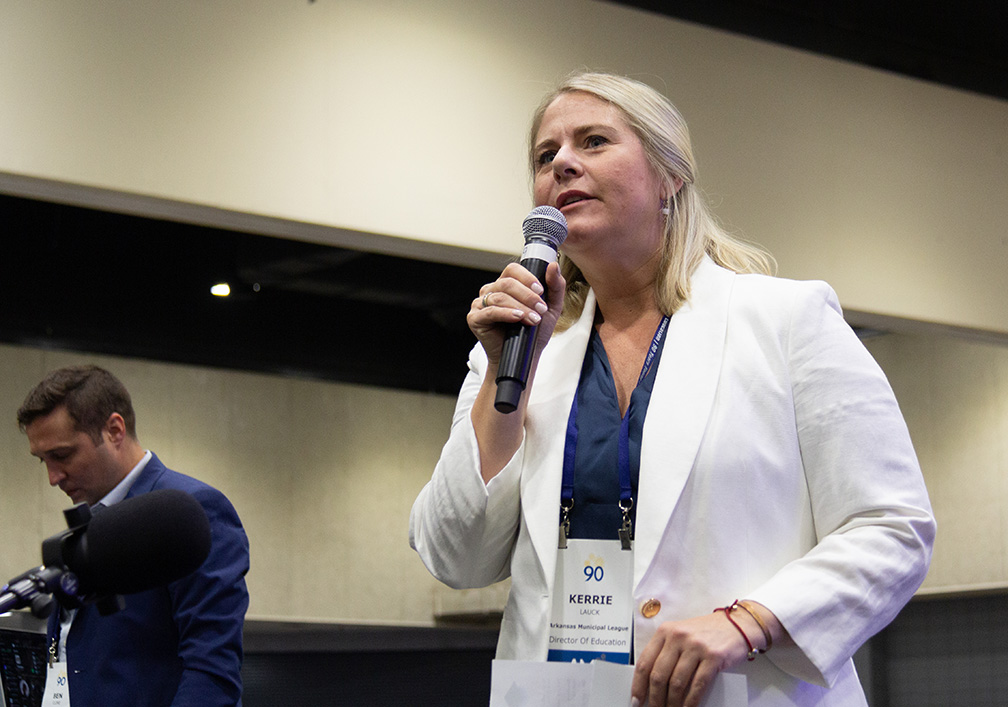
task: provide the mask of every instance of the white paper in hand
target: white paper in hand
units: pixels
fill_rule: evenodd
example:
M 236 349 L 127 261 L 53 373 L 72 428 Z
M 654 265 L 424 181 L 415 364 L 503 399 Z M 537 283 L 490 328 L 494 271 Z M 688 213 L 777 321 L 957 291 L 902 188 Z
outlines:
M 490 707 L 629 707 L 633 666 L 597 661 L 589 663 L 572 663 L 493 660 Z M 715 680 L 701 707 L 744 707 L 747 703 L 747 688 L 745 676 L 740 674 L 722 673 Z

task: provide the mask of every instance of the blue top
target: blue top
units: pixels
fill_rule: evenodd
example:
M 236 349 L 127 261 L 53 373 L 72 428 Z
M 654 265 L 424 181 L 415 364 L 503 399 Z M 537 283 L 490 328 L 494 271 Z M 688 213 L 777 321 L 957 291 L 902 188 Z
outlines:
M 613 376 L 606 352 L 597 332 L 593 328 L 587 347 L 576 396 L 576 449 L 574 457 L 573 504 L 570 514 L 570 537 L 588 539 L 618 539 L 618 531 L 622 524 L 622 513 L 619 507 L 621 491 L 618 469 L 619 439 L 622 420 Z M 637 499 L 642 432 L 665 337 L 656 334 L 657 350 L 645 374 L 632 393 L 628 410 L 629 470 L 633 498 Z M 630 512 L 632 520 L 635 524 L 636 502 Z

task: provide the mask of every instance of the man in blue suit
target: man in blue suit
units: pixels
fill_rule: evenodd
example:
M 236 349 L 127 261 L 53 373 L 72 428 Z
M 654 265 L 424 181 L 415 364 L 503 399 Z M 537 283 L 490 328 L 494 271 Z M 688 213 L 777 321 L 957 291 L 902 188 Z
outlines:
M 212 544 L 208 559 L 194 573 L 160 588 L 125 596 L 125 609 L 105 617 L 91 604 L 72 612 L 56 611 L 49 623 L 50 644 L 57 660 L 66 661 L 71 707 L 208 707 L 241 705 L 242 628 L 249 598 L 244 577 L 249 568 L 249 544 L 236 510 L 222 493 L 204 483 L 166 468 L 158 458 L 138 443 L 131 398 L 119 379 L 95 365 L 56 369 L 30 392 L 17 414 L 19 425 L 28 437 L 31 453 L 45 463 L 51 485 L 58 486 L 76 503 L 109 505 L 157 489 L 177 489 L 191 494 L 203 507 L 210 521 Z

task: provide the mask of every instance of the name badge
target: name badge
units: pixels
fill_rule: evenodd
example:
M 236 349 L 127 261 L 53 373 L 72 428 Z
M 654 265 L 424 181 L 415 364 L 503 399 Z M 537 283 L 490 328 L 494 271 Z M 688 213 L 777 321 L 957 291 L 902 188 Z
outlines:
M 633 551 L 623 550 L 618 540 L 570 539 L 566 548 L 558 550 L 547 660 L 561 662 L 603 660 L 615 663 L 629 664 L 632 647 L 632 595 Z
M 47 676 L 42 703 L 42 707 L 70 707 L 69 685 L 67 678 L 67 662 L 56 662 L 49 665 L 47 671 Z

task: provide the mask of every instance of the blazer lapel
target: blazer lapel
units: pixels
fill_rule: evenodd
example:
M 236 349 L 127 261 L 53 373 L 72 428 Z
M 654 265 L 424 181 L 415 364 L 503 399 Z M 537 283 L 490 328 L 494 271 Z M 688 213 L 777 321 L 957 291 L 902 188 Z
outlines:
M 163 472 L 165 468 L 156 455 L 152 453 L 152 457 L 141 471 L 127 493 L 126 498 L 135 497 L 153 490 L 157 480 Z
M 705 257 L 691 279 L 691 300 L 673 316 L 670 322 L 644 427 L 635 534 L 635 585 L 640 582 L 651 563 L 695 461 L 714 402 L 723 358 L 729 304 L 734 274 L 715 265 L 709 258 Z
M 543 577 L 544 584 L 552 590 L 557 550 L 561 477 L 566 425 L 594 318 L 595 297 L 589 292 L 581 318 L 569 329 L 553 337 L 543 351 L 530 397 L 526 423 L 525 460 L 521 482 L 522 512 Z
M 713 405 L 723 357 L 730 295 L 735 274 L 721 268 L 705 257 L 692 278 L 690 302 L 671 318 L 644 429 L 635 544 L 635 585 L 650 565 L 695 460 Z M 565 428 L 594 318 L 595 298 L 590 292 L 581 318 L 568 330 L 554 337 L 543 351 L 530 399 L 526 431 L 525 464 L 521 481 L 522 511 L 546 587 L 552 588 L 557 549 L 560 491 Z

